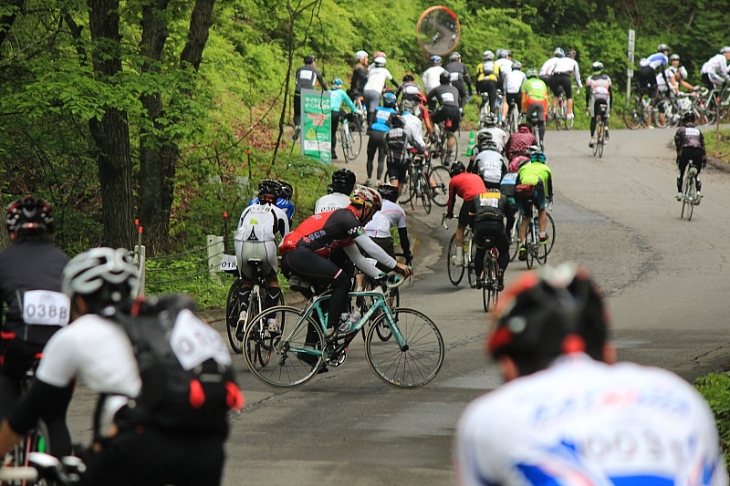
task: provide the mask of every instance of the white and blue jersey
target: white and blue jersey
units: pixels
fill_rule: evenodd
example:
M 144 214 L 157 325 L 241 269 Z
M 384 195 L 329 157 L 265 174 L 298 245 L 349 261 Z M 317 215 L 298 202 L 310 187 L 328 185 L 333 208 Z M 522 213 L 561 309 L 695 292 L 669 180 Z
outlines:
M 278 198 L 275 205 L 284 211 L 290 221 L 291 221 L 295 212 L 295 206 L 291 201 L 284 198 Z M 256 204 L 260 204 L 259 198 L 256 197 L 249 202 L 249 206 Z
M 370 131 L 376 131 L 386 133 L 390 130 L 390 117 L 398 112 L 394 109 L 381 106 L 378 106 L 375 111 L 375 117 L 373 122 L 370 127 Z
M 610 365 L 595 361 L 582 354 L 575 354 L 559 358 L 549 369 L 514 380 L 472 402 L 461 417 L 457 428 L 455 458 L 457 475 L 461 486 L 486 486 L 575 485 L 598 486 L 687 486 L 692 485 L 727 486 L 728 478 L 712 412 L 702 396 L 688 383 L 666 370 L 625 363 Z
M 647 64 L 651 67 L 658 73 L 660 72 L 668 65 L 669 61 L 666 55 L 660 52 L 658 52 L 651 55 L 646 58 Z

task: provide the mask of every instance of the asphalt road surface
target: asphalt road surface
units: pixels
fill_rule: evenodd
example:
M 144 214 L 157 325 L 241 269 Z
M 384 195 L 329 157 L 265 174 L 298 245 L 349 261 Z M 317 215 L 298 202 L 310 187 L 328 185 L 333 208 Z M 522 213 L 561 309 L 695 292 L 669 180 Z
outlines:
M 482 311 L 481 294 L 464 283 L 456 288 L 447 280 L 444 251 L 454 228 L 448 231 L 439 226 L 442 210 L 436 207 L 429 217 L 421 210 L 409 213 L 409 224 L 417 239 L 414 283 L 402 291 L 402 305 L 420 310 L 437 322 L 446 342 L 446 356 L 441 372 L 431 384 L 416 390 L 399 390 L 382 383 L 368 368 L 360 338 L 352 343 L 347 362 L 297 389 L 281 390 L 262 384 L 249 373 L 240 354 L 233 358 L 246 399 L 246 408 L 232 418 L 224 485 L 264 484 L 268 486 L 413 485 L 424 486 L 454 484 L 451 461 L 454 427 L 463 409 L 473 399 L 500 384 L 497 369 L 483 354 L 490 316 Z M 680 204 L 676 200 L 674 153 L 669 146 L 674 130 L 612 131 L 602 159 L 594 158 L 587 144 L 589 136 L 586 131 L 548 132 L 546 138 L 547 163 L 553 168 L 556 194 L 553 214 L 558 232 L 549 264 L 570 260 L 586 265 L 606 291 L 613 317 L 613 336 L 619 348 L 619 359 L 665 367 L 688 379 L 721 368 L 729 359 L 727 307 L 730 249 L 724 195 L 730 191 L 730 174 L 710 167 L 702 173 L 704 199 L 689 222 L 680 218 Z M 71 422 L 75 436 L 88 437 L 94 400 L 82 387 L 72 405 Z M 526 269 L 525 262 L 513 262 L 506 273 L 508 282 Z M 363 156 L 347 165 L 365 181 L 365 160 Z M 466 147 L 469 133 L 462 133 L 461 144 Z M 223 322 L 213 323 L 223 333 Z

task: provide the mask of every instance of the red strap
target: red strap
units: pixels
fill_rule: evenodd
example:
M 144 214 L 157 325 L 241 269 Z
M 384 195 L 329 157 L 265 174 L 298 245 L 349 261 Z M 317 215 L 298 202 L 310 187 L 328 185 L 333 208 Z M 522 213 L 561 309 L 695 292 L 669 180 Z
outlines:
M 190 390 L 189 399 L 191 406 L 195 409 L 202 407 L 205 401 L 205 394 L 201 384 L 198 380 L 191 380 L 190 385 Z
M 14 332 L 4 331 L 0 331 L 0 339 L 7 340 L 13 340 L 16 338 L 16 334 Z
M 227 393 L 226 402 L 229 409 L 237 411 L 241 410 L 245 404 L 245 400 L 243 394 L 235 383 L 228 381 L 226 384 Z

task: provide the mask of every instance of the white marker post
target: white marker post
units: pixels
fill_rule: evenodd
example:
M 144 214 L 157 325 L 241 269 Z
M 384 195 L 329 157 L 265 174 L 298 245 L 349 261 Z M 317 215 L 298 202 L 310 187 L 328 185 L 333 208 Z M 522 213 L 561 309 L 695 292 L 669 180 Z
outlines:
M 630 98 L 631 88 L 631 82 L 633 75 L 633 70 L 635 41 L 635 31 L 632 29 L 628 29 L 628 62 L 629 66 L 627 70 L 627 81 L 626 102 L 628 103 Z

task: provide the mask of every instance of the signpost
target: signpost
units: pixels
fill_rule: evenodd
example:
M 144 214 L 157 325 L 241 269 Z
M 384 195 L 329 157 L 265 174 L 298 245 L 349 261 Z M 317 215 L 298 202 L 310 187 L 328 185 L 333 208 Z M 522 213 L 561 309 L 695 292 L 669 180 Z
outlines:
M 630 98 L 631 82 L 633 75 L 634 56 L 635 44 L 635 31 L 632 29 L 628 29 L 628 62 L 629 66 L 627 70 L 627 88 L 626 97 L 627 103 Z
M 301 89 L 301 121 L 302 125 L 301 132 L 301 155 L 312 157 L 324 163 L 331 164 L 331 121 L 330 92 L 306 89 Z

